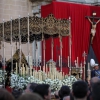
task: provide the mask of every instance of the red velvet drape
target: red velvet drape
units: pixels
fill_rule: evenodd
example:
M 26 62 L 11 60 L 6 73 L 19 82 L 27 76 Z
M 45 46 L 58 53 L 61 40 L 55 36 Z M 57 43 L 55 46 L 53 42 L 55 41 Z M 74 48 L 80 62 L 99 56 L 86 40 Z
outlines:
M 72 37 L 72 62 L 74 62 L 75 61 L 78 56 L 79 58 L 79 62 L 83 61 L 82 53 L 85 51 L 87 54 L 88 52 L 89 45 L 90 31 L 90 25 L 89 21 L 85 18 L 85 16 L 90 15 L 90 6 L 78 4 L 69 3 L 61 2 L 52 2 L 52 4 L 44 6 L 42 6 L 42 17 L 46 17 L 48 14 L 53 13 L 56 18 L 64 18 L 69 19 L 67 18 L 71 17 L 72 23 L 71 27 Z M 68 55 L 69 57 L 69 54 L 68 37 L 63 37 L 63 51 L 62 49 L 63 53 L 63 57 L 67 58 Z M 57 45 L 59 48 L 59 38 L 55 38 L 57 39 L 54 39 L 54 60 L 56 61 L 58 59 L 57 54 L 58 51 L 59 53 L 59 49 L 57 52 Z M 47 54 L 51 52 L 51 48 L 50 45 L 47 44 L 52 42 L 50 41 L 52 40 L 47 40 L 46 43 L 46 60 L 48 60 L 51 58 L 51 54 L 49 55 Z

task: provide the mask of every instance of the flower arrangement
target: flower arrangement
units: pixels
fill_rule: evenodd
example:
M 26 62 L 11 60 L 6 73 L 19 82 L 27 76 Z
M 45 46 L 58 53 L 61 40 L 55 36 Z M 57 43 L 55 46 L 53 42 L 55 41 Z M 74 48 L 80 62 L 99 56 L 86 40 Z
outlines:
M 51 87 L 51 91 L 53 92 L 60 89 L 62 85 L 66 85 L 70 87 L 71 89 L 72 84 L 76 81 L 78 80 L 73 76 L 70 76 L 62 80 L 58 79 L 54 79 L 54 80 L 47 78 L 46 79 L 42 81 L 38 79 L 33 77 L 34 76 L 26 77 L 25 78 L 15 74 L 12 74 L 11 77 L 11 86 L 12 88 L 15 87 L 23 89 L 26 85 L 27 87 L 27 84 L 32 82 L 42 84 L 49 84 Z

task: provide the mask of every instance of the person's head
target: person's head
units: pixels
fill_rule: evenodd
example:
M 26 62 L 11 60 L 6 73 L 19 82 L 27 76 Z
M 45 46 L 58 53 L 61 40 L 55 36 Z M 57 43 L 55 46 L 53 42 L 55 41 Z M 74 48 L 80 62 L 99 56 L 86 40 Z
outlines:
M 18 89 L 13 89 L 12 94 L 13 95 L 15 99 L 20 98 L 18 97 L 22 94 L 22 90 Z
M 96 70 L 100 69 L 99 68 L 98 64 L 95 64 L 94 69 Z
M 17 99 L 20 100 L 43 100 L 42 97 L 37 94 L 33 93 L 26 93 L 22 95 Z
M 35 87 L 39 84 L 36 83 L 29 83 L 26 88 L 25 92 L 27 93 L 28 92 L 34 92 Z
M 35 93 L 39 94 L 42 98 L 46 100 L 50 100 L 51 98 L 51 90 L 49 85 L 47 84 L 39 84 L 39 86 L 38 84 L 34 90 Z
M 66 96 L 62 99 L 65 100 L 70 100 L 70 96 Z
M 58 92 L 60 91 L 55 91 L 54 95 L 56 100 L 59 100 L 59 96 Z
M 92 78 L 91 78 L 90 82 L 90 86 L 91 86 L 95 83 L 99 82 L 100 80 L 98 77 L 94 77 Z
M 92 93 L 93 100 L 100 100 L 100 82 L 97 82 L 93 84 L 92 89 L 93 90 Z
M 38 84 L 36 83 L 31 83 L 29 88 L 31 92 L 34 92 L 35 89 Z
M 7 90 L 3 89 L 0 89 L 0 100 L 15 100 L 11 93 L 10 94 Z
M 82 81 L 76 81 L 72 86 L 72 91 L 74 98 L 81 99 L 86 98 L 88 93 L 88 86 L 86 82 Z
M 60 90 L 59 91 L 59 96 L 62 100 L 65 96 L 69 96 L 70 94 L 70 88 L 67 86 L 62 86 Z

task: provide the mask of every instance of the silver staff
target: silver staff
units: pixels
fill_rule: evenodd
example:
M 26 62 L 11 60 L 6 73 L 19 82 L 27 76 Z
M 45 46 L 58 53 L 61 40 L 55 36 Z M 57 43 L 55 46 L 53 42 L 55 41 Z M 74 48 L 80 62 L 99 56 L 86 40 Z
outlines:
M 60 46 L 60 50 L 59 63 L 60 70 L 62 73 L 62 37 L 60 33 L 61 29 L 60 31 L 61 28 L 60 23 L 61 19 L 59 19 L 59 38 Z
M 12 17 L 11 19 L 11 72 L 13 75 L 13 50 L 12 37 Z
M 71 38 L 71 18 L 69 16 L 69 60 L 70 58 L 69 63 L 69 69 L 70 67 L 69 75 L 71 75 L 71 47 L 72 43 Z
M 45 48 L 46 50 L 45 45 L 45 38 L 43 41 L 43 48 L 44 60 L 44 68 L 45 66 Z
M 60 68 L 61 66 L 60 70 L 62 73 L 62 36 L 60 36 Z
M 21 74 L 21 40 L 20 27 L 20 14 L 19 16 L 19 74 Z
M 4 80 L 4 89 L 5 87 L 5 45 L 4 32 L 4 18 L 3 20 L 3 64 L 4 70 L 3 68 Z
M 29 77 L 30 75 L 30 64 L 29 66 L 30 62 L 29 64 L 30 51 L 30 45 L 29 32 L 29 13 L 28 16 L 28 67 L 29 71 L 28 69 L 29 73 Z
M 38 65 L 37 60 L 37 55 L 38 47 L 36 39 L 35 42 L 35 53 L 36 63 L 36 67 L 35 65 L 37 71 L 37 66 L 38 68 L 37 63 Z
M 52 40 L 51 40 L 51 59 L 52 59 L 51 66 L 50 67 L 53 67 L 53 47 L 54 47 L 54 41 L 53 41 L 53 37 L 51 37 Z M 52 69 L 50 68 L 50 69 Z M 51 72 L 51 71 L 50 72 Z

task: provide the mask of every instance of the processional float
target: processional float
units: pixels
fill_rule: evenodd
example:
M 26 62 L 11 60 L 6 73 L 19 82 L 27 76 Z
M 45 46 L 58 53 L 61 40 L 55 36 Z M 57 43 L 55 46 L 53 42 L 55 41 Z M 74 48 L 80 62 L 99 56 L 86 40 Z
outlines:
M 45 39 L 52 38 L 51 47 L 51 58 L 53 62 L 53 47 L 54 43 L 53 42 L 53 38 L 58 37 L 59 37 L 60 47 L 60 54 L 59 61 L 60 71 L 62 72 L 62 41 L 62 37 L 65 36 L 69 36 L 69 54 L 68 61 L 69 73 L 71 76 L 71 22 L 70 18 L 68 19 L 57 19 L 52 15 L 54 14 L 51 14 L 47 16 L 49 17 L 44 18 L 40 18 L 36 16 L 30 16 L 22 18 L 20 17 L 14 20 L 13 21 L 11 17 L 11 20 L 6 22 L 3 19 L 3 23 L 0 23 L 0 41 L 4 42 L 3 43 L 3 66 L 5 66 L 5 42 L 9 42 L 11 45 L 11 70 L 12 74 L 14 72 L 13 63 L 13 47 L 12 43 L 14 42 L 19 43 L 19 59 L 17 64 L 15 65 L 19 68 L 18 69 L 17 73 L 20 74 L 21 72 L 21 67 L 22 65 L 21 60 L 22 54 L 21 47 L 22 49 L 21 44 L 26 43 L 27 43 L 28 49 L 28 62 L 27 66 L 30 76 L 30 69 L 31 69 L 29 65 L 30 48 L 29 44 L 33 42 L 34 41 L 36 41 L 36 45 L 37 45 L 37 41 L 43 41 L 43 59 L 42 59 L 44 63 L 43 62 L 43 66 L 46 66 L 45 57 L 45 49 L 46 51 L 45 43 Z M 36 59 L 37 57 L 37 52 L 36 53 Z M 37 47 L 36 50 L 37 51 Z M 5 72 L 5 69 L 4 70 Z

